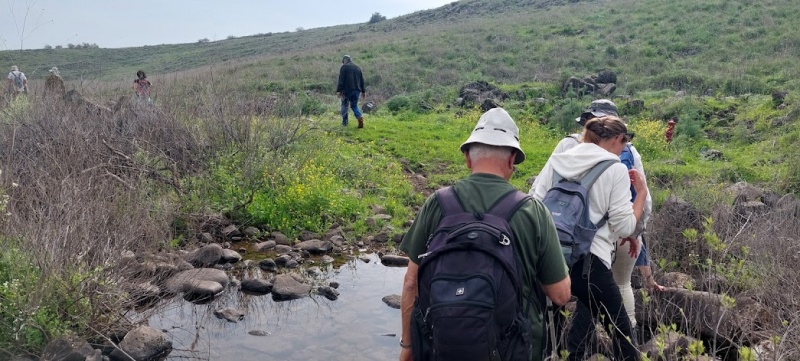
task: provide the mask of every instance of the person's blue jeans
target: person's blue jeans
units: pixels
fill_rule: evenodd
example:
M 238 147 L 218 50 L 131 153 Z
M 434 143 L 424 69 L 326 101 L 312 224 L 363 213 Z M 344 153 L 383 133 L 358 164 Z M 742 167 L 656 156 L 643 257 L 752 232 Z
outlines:
M 362 117 L 362 114 L 358 107 L 358 102 L 361 92 L 360 90 L 357 89 L 346 92 L 342 92 L 341 103 L 342 124 L 347 126 L 348 122 L 348 108 L 352 108 L 354 115 L 357 119 Z
M 570 273 L 572 294 L 578 298 L 576 313 L 571 326 L 567 341 L 568 360 L 572 361 L 583 360 L 586 356 L 586 347 L 593 336 L 595 322 L 602 321 L 604 328 L 611 331 L 614 360 L 636 361 L 640 360 L 639 353 L 633 343 L 626 338 L 634 339 L 630 320 L 624 308 L 621 295 L 610 270 L 595 255 L 589 255 L 576 263 L 571 269 Z M 583 275 L 584 262 L 590 262 L 588 275 Z

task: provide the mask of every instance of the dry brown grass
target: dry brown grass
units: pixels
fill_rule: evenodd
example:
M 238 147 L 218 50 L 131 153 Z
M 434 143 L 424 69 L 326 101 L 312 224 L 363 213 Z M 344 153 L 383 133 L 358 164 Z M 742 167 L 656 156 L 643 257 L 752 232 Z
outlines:
M 32 98 L 29 108 L 13 121 L 0 125 L 0 167 L 3 171 L 2 184 L 10 197 L 2 229 L 5 239 L 16 239 L 15 244 L 41 272 L 39 289 L 28 290 L 31 310 L 41 305 L 62 310 L 59 321 L 75 330 L 89 330 L 88 325 L 101 332 L 120 320 L 120 299 L 116 285 L 126 275 L 116 274 L 112 265 L 127 251 L 137 252 L 157 249 L 172 237 L 170 224 L 176 212 L 175 195 L 181 191 L 181 177 L 194 170 L 199 156 L 199 146 L 191 134 L 170 116 L 145 107 L 128 107 L 115 114 L 88 112 L 83 108 L 62 104 L 46 104 Z M 64 297 L 56 304 L 43 304 L 55 292 Z M 79 304 L 84 314 L 67 314 Z

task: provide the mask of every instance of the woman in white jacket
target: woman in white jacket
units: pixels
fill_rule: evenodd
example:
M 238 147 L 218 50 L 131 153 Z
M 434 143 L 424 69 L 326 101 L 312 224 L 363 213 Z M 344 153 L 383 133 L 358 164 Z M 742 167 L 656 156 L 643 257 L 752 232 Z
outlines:
M 617 239 L 630 237 L 636 233 L 636 224 L 643 215 L 646 197 L 638 197 L 632 204 L 630 189 L 631 181 L 637 193 L 646 194 L 647 186 L 643 174 L 635 169 L 629 171 L 623 163 L 615 163 L 603 172 L 588 192 L 590 216 L 591 222 L 598 223 L 604 215 L 608 213 L 608 221 L 597 231 L 591 246 L 590 255 L 577 262 L 570 271 L 572 293 L 584 307 L 578 307 L 578 312 L 591 312 L 591 317 L 575 317 L 584 320 L 593 320 L 593 323 L 581 322 L 572 324 L 567 342 L 567 349 L 570 353 L 569 360 L 583 360 L 585 338 L 596 321 L 602 321 L 607 329 L 613 329 L 614 356 L 615 360 L 639 360 L 639 353 L 628 338 L 632 339 L 632 326 L 624 307 L 619 289 L 614 280 L 611 270 Z M 604 116 L 589 120 L 585 125 L 582 143 L 565 152 L 552 155 L 537 178 L 541 179 L 532 194 L 540 201 L 552 186 L 554 170 L 565 179 L 578 180 L 597 163 L 607 160 L 617 160 L 624 147 L 631 139 L 625 124 L 619 117 Z M 639 253 L 637 238 L 631 238 L 633 244 L 629 247 L 630 257 L 634 257 Z M 588 273 L 583 275 L 584 262 L 589 262 Z

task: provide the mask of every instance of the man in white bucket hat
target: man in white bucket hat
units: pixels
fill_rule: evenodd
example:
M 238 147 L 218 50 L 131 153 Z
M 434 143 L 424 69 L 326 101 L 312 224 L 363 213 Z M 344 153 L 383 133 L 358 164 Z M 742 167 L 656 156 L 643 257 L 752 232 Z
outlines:
M 527 319 L 530 323 L 530 360 L 542 360 L 545 330 L 542 323 L 544 303 L 532 302 L 543 293 L 559 306 L 565 303 L 570 299 L 570 281 L 553 222 L 547 210 L 539 201 L 528 198 L 519 203 L 519 208 L 508 217 L 508 224 L 513 234 L 511 244 L 514 255 L 520 260 L 517 267 L 522 284 L 521 295 L 526 301 Z M 470 136 L 460 147 L 471 175 L 457 182 L 451 187 L 465 212 L 484 214 L 508 195 L 518 191 L 508 181 L 514 171 L 514 166 L 525 161 L 525 154 L 520 145 L 519 130 L 511 116 L 503 108 L 494 108 L 482 114 Z M 426 279 L 420 277 L 420 265 L 428 249 L 429 236 L 435 233 L 444 214 L 442 204 L 451 204 L 440 199 L 440 190 L 426 201 L 400 245 L 400 249 L 408 255 L 410 260 L 404 282 L 401 300 L 401 361 L 411 360 L 414 353 L 426 354 L 419 350 L 419 337 L 412 340 L 412 315 L 415 311 L 415 301 Z

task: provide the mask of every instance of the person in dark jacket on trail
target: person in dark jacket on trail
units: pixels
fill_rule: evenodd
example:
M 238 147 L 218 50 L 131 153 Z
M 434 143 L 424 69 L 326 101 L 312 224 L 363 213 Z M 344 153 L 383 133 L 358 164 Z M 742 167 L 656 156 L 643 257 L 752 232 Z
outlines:
M 348 126 L 348 107 L 352 108 L 354 115 L 358 120 L 358 128 L 363 128 L 363 116 L 357 105 L 360 96 L 365 97 L 366 95 L 363 77 L 361 69 L 356 65 L 352 63 L 352 58 L 348 55 L 343 55 L 342 64 L 339 74 L 336 92 L 341 101 L 342 126 Z

